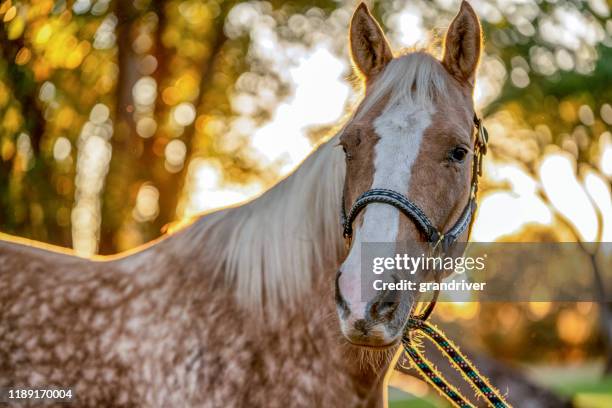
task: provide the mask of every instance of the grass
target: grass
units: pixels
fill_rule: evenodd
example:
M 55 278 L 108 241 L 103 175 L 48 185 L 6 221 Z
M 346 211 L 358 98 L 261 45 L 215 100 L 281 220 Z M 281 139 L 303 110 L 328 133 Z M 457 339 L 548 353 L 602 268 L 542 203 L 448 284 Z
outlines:
M 561 394 L 572 397 L 576 406 L 580 408 L 608 408 L 612 407 L 612 376 L 594 381 L 592 380 L 571 382 L 552 387 Z
M 391 387 L 389 389 L 389 408 L 437 408 L 445 406 L 443 401 L 438 396 L 421 398 L 415 397 L 397 388 Z

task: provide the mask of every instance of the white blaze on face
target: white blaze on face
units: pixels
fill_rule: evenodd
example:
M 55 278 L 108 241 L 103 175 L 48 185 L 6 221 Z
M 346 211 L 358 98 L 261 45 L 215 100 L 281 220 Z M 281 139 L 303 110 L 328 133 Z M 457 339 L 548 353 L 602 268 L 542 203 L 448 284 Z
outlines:
M 410 180 L 412 169 L 419 152 L 424 132 L 431 124 L 431 112 L 421 107 L 417 108 L 403 104 L 399 104 L 388 109 L 373 122 L 375 132 L 380 138 L 375 146 L 374 169 L 372 188 L 390 189 L 406 195 L 410 188 Z M 387 243 L 396 242 L 397 238 L 401 213 L 393 206 L 373 202 L 365 208 L 361 227 L 355 226 L 354 240 L 351 251 L 341 268 L 340 290 L 351 311 L 351 320 L 364 318 L 366 306 L 376 294 L 372 287 L 372 283 L 377 276 L 372 273 L 361 273 L 361 246 L 365 243 Z M 393 253 L 384 255 L 393 256 Z

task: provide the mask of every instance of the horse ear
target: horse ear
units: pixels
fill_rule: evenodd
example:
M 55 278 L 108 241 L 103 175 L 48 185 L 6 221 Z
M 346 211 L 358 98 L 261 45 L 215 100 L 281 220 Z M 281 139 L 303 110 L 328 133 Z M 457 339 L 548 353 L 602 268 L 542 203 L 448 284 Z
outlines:
M 464 0 L 461 5 L 460 11 L 452 22 L 447 32 L 445 40 L 443 63 L 448 72 L 460 81 L 468 84 L 474 86 L 475 75 L 481 52 L 481 28 L 479 20 L 476 14 L 468 2 Z
M 391 49 L 380 27 L 369 11 L 366 5 L 362 2 L 358 6 L 353 15 L 350 27 L 350 40 L 351 52 L 353 61 L 359 70 L 366 78 L 370 78 L 381 72 L 389 61 L 393 58 Z

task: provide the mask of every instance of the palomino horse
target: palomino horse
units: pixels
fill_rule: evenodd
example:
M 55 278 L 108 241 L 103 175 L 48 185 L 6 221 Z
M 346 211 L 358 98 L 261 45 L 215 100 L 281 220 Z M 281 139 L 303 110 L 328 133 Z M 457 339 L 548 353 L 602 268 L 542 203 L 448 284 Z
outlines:
M 244 205 L 203 216 L 190 225 L 135 252 L 108 258 L 82 259 L 56 249 L 17 240 L 0 242 L 0 387 L 72 388 L 77 406 L 231 407 L 254 406 L 355 407 L 384 405 L 385 374 L 393 361 L 413 299 L 406 294 L 392 307 L 379 306 L 374 294 L 361 293 L 359 248 L 366 242 L 424 241 L 420 230 L 393 206 L 373 203 L 355 218 L 352 246 L 346 250 L 337 217 L 343 204 L 348 208 L 362 192 L 376 187 L 399 191 L 422 209 L 441 232 L 456 221 L 468 201 L 474 140 L 472 91 L 481 48 L 481 27 L 473 10 L 465 1 L 446 34 L 444 57 L 441 61 L 422 51 L 394 57 L 380 27 L 362 3 L 355 11 L 350 28 L 350 46 L 354 63 L 365 84 L 365 98 L 339 133 L 320 146 L 295 172 L 260 197 Z

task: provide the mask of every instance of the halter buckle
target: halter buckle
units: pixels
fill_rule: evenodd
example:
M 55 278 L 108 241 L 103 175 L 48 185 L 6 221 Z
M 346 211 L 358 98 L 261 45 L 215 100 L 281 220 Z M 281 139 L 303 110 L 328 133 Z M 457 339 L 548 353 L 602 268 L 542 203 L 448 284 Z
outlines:
M 486 155 L 487 151 L 488 142 L 489 138 L 487 129 L 486 128 L 482 123 L 482 122 L 479 118 L 477 123 L 478 133 L 478 139 L 479 149 L 482 155 Z
M 437 249 L 442 242 L 445 238 L 445 234 L 441 233 L 440 233 L 437 240 L 432 247 L 432 251 L 435 256 L 435 254 Z
M 483 175 L 483 157 L 485 153 L 480 149 L 479 148 L 478 157 L 477 176 L 480 177 Z
M 350 232 L 345 229 L 343 232 L 343 237 L 345 241 L 345 246 L 347 250 L 349 249 L 352 243 L 352 231 L 350 231 Z

